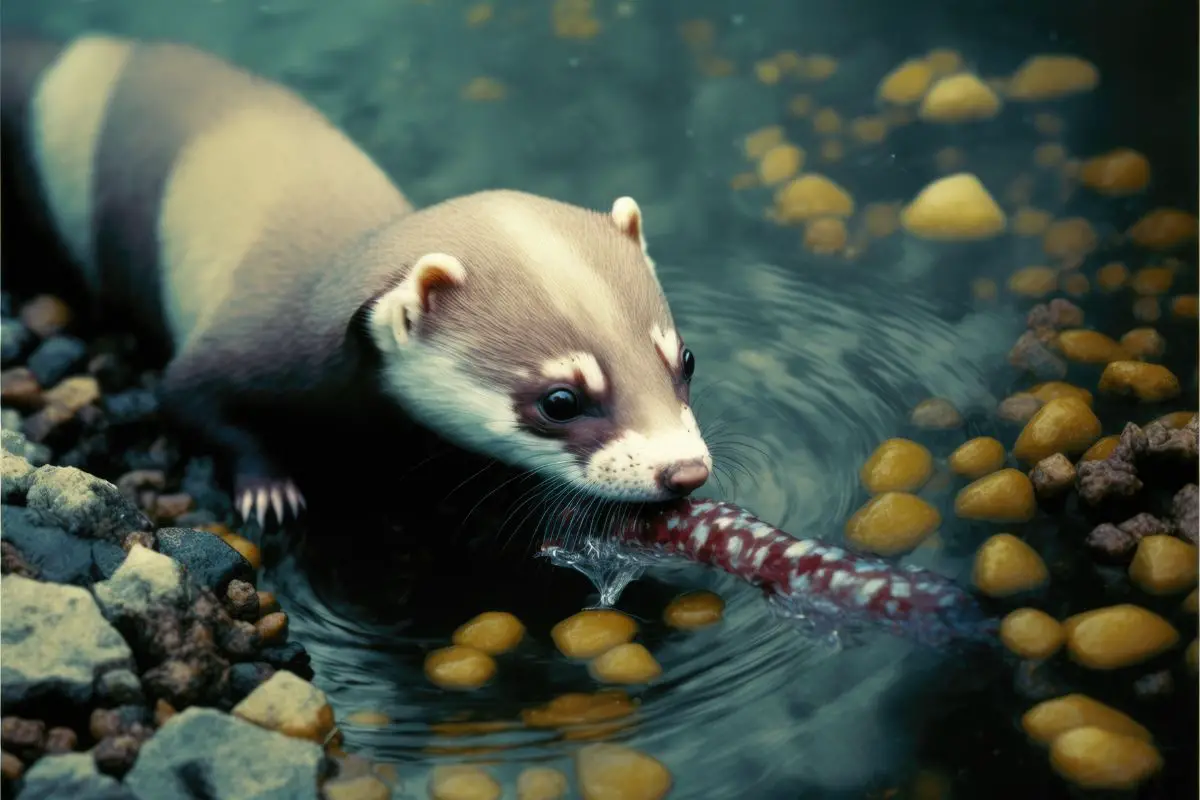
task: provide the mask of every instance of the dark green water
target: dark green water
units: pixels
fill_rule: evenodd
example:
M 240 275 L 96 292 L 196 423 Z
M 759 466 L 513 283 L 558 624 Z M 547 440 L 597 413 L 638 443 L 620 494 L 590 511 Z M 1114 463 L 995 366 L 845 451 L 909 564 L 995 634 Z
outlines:
M 848 118 L 870 112 L 875 84 L 896 63 L 934 47 L 955 47 L 982 75 L 1004 75 L 1032 52 L 1071 52 L 1095 61 L 1104 77 L 1098 91 L 1051 105 L 1067 124 L 1062 143 L 1079 155 L 1127 145 L 1148 154 L 1156 170 L 1150 193 L 1132 200 L 1099 202 L 1080 193 L 1063 205 L 1048 188 L 1034 202 L 1060 216 L 1085 213 L 1104 238 L 1155 205 L 1196 206 L 1196 4 L 1191 2 L 691 2 L 598 0 L 601 35 L 586 42 L 554 38 L 549 2 L 496 1 L 494 19 L 475 29 L 463 22 L 469 3 L 440 0 L 122 1 L 8 0 L 2 21 L 65 36 L 92 28 L 192 42 L 300 89 L 375 155 L 418 205 L 487 186 L 519 188 L 601 208 L 627 193 L 642 204 L 650 243 L 681 327 L 699 359 L 697 412 L 732 458 L 714 492 L 795 533 L 833 537 L 863 499 L 857 468 L 881 439 L 904 434 L 907 411 L 925 396 L 947 397 L 969 417 L 963 436 L 929 441 L 940 456 L 971 435 L 1013 436 L 990 421 L 989 410 L 1014 387 L 1004 357 L 1023 326 L 1024 305 L 971 300 L 971 280 L 1006 275 L 1041 258 L 1039 242 L 1008 237 L 972 247 L 937 246 L 894 235 L 854 262 L 805 254 L 797 231 L 764 220 L 765 192 L 732 192 L 729 178 L 746 169 L 740 138 L 764 125 L 783 124 L 814 162 L 817 142 L 807 123 L 784 115 L 788 91 L 756 82 L 750 65 L 783 49 L 828 53 L 840 61 L 835 77 L 807 91 Z M 770 616 L 756 593 L 724 576 L 684 567 L 655 573 L 626 592 L 620 607 L 644 620 L 643 638 L 667 671 L 619 739 L 655 755 L 673 771 L 678 798 L 862 797 L 910 784 L 918 769 L 937 769 L 954 780 L 954 797 L 1061 796 L 1065 790 L 1014 727 L 1025 706 L 1010 690 L 1012 665 L 971 663 L 879 636 L 840 650 L 808 639 Z M 474 719 L 508 719 L 563 692 L 595 690 L 582 669 L 555 662 L 546 631 L 589 601 L 589 584 L 540 562 L 515 576 L 476 557 L 456 574 L 440 566 L 412 585 L 376 570 L 368 581 L 350 558 L 322 576 L 348 593 L 395 600 L 392 620 L 333 602 L 287 563 L 270 576 L 341 717 L 360 708 L 384 711 L 394 723 L 378 729 L 346 726 L 347 750 L 400 765 L 408 796 L 421 796 L 433 741 L 426 725 L 468 710 Z M 937 175 L 932 154 L 953 144 L 996 195 L 1014 174 L 1031 168 L 1032 110 L 1011 106 L 996 120 L 944 133 L 915 125 L 893 131 L 885 144 L 852 150 L 838 165 L 813 164 L 853 193 L 859 202 L 906 200 Z M 504 607 L 526 620 L 536 644 L 503 664 L 496 685 L 478 694 L 446 696 L 421 676 L 421 658 L 469 616 Z M 492 734 L 464 744 L 505 748 L 487 755 L 510 791 L 519 766 L 536 760 L 569 770 L 573 745 L 539 734 Z M 729 605 L 723 626 L 694 635 L 671 634 L 656 620 L 675 591 L 703 586 L 722 593 Z M 702 77 L 676 30 L 692 17 L 712 20 L 721 52 L 740 66 L 730 78 Z M 947 512 L 942 551 L 922 551 L 909 559 L 963 579 L 983 531 L 959 524 Z M 1082 300 L 1091 322 L 1116 335 L 1134 325 L 1125 301 Z M 1194 399 L 1195 326 L 1163 325 Z M 509 95 L 497 103 L 464 102 L 459 89 L 478 75 L 503 80 Z M 1194 737 L 1189 750 L 1166 751 L 1172 779 L 1196 780 Z M 391 543 L 356 541 L 348 530 L 346 549 L 362 555 Z M 1195 292 L 1194 257 L 1180 290 Z M 1137 419 L 1196 404 L 1186 400 Z M 1155 789 L 1175 797 L 1178 783 Z

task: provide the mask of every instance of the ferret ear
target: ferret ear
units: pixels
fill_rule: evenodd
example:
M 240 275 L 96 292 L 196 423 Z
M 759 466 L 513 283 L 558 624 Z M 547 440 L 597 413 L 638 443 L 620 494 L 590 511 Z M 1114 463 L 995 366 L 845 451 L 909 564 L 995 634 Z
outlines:
M 632 197 L 624 196 L 616 199 L 613 204 L 611 211 L 611 216 L 618 229 L 626 236 L 639 245 L 644 252 L 648 251 L 643 231 L 643 223 L 641 209 Z
M 433 298 L 438 292 L 463 285 L 466 279 L 466 269 L 457 258 L 443 253 L 431 253 L 422 257 L 414 264 L 409 273 L 399 285 L 382 295 L 375 304 L 371 316 L 371 334 L 381 348 L 403 347 L 411 341 L 412 332 L 420 317 L 431 310 Z

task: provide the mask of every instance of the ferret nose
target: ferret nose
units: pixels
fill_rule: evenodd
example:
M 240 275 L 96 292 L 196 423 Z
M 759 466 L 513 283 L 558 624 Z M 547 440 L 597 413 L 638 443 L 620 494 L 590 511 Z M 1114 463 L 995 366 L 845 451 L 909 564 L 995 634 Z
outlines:
M 670 465 L 662 470 L 659 475 L 659 484 L 664 490 L 680 496 L 686 496 L 706 483 L 709 476 L 709 469 L 702 461 L 695 461 L 681 462 Z

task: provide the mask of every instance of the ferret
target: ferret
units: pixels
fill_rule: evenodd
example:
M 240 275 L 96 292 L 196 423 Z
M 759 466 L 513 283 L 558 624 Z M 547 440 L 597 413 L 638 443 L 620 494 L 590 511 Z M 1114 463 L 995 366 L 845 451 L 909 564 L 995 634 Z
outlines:
M 245 520 L 300 515 L 306 492 L 266 433 L 282 419 L 364 422 L 389 463 L 405 457 L 404 429 L 383 424 L 383 408 L 465 449 L 601 500 L 655 502 L 685 496 L 705 484 L 714 465 L 689 401 L 696 356 L 682 341 L 647 248 L 641 210 L 631 197 L 620 197 L 603 213 L 518 191 L 484 190 L 416 210 L 375 161 L 297 93 L 185 44 L 88 35 L 63 43 L 5 37 L 2 50 L 3 169 L 21 210 L 52 233 L 98 306 L 168 345 L 169 358 L 159 390 L 162 413 L 177 430 L 200 440 L 231 468 L 234 504 Z

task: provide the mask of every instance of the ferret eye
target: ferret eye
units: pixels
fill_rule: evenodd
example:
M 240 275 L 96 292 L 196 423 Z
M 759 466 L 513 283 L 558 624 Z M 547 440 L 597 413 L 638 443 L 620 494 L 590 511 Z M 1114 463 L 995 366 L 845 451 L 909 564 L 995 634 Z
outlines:
M 694 355 L 690 349 L 684 348 L 682 352 L 681 362 L 682 368 L 682 374 L 685 381 L 690 381 L 694 373 L 696 364 Z
M 566 422 L 579 416 L 582 412 L 582 405 L 578 396 L 574 391 L 566 388 L 558 388 L 550 391 L 539 400 L 539 407 L 542 414 L 552 422 Z

